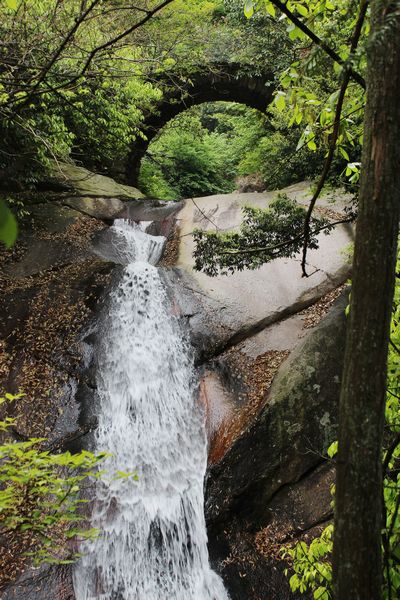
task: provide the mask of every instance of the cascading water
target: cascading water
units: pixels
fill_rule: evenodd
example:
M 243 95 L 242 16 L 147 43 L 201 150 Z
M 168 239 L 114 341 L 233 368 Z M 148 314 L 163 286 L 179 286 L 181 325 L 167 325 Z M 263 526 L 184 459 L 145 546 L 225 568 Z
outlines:
M 137 227 L 125 221 L 117 221 L 113 227 L 116 236 L 128 251 L 128 263 L 121 281 L 111 298 L 107 330 L 99 354 L 98 385 L 101 404 L 95 449 L 112 453 L 104 467 L 110 475 L 119 471 L 137 471 L 138 481 L 131 478 L 97 482 L 92 524 L 103 532 L 97 540 L 86 543 L 82 549 L 84 555 L 75 568 L 74 585 L 77 600 L 227 600 L 228 596 L 220 578 L 209 567 L 203 500 L 203 480 L 206 464 L 206 447 L 203 415 L 194 398 L 194 373 L 190 358 L 190 350 L 184 340 L 177 321 L 171 314 L 165 289 L 154 263 L 160 259 L 164 238 L 147 235 Z

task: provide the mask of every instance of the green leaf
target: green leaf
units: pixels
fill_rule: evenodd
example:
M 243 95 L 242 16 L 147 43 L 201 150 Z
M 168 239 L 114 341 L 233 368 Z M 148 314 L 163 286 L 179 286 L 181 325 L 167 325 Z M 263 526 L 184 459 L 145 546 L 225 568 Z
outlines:
M 312 140 L 310 140 L 307 145 L 310 150 L 314 151 L 318 150 L 317 149 L 316 143 Z
M 15 11 L 18 7 L 18 0 L 5 0 L 7 7 Z
M 251 18 L 253 16 L 254 12 L 254 7 L 253 0 L 246 0 L 244 6 L 244 13 L 247 18 Z
M 314 595 L 314 599 L 317 600 L 328 600 L 329 596 L 325 587 L 319 587 L 315 590 Z
M 340 153 L 345 159 L 349 161 L 350 159 L 350 158 L 346 150 L 342 147 L 339 148 Z
M 308 10 L 305 6 L 301 4 L 297 4 L 296 7 L 296 8 L 298 12 L 301 16 L 306 17 L 308 16 Z
M 271 1 L 270 3 L 269 1 L 267 2 L 265 7 L 268 13 L 273 17 L 277 16 L 276 15 L 276 11 L 274 6 Z
M 300 584 L 298 576 L 295 574 L 293 574 L 290 579 L 289 582 L 290 587 L 293 592 L 297 590 L 299 588 L 299 584 Z
M 6 247 L 11 247 L 17 238 L 18 230 L 16 219 L 8 207 L 4 200 L 0 200 L 0 240 L 3 241 Z
M 283 111 L 284 110 L 286 105 L 285 94 L 282 92 L 278 92 L 276 96 L 275 103 L 279 111 Z
M 329 447 L 327 451 L 327 453 L 330 458 L 332 458 L 337 454 L 338 448 L 338 441 L 334 441 Z

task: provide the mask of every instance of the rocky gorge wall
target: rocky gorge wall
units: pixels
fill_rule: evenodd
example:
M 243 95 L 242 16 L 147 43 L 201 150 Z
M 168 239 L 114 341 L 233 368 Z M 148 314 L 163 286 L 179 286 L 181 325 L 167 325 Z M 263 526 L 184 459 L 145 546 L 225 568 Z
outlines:
M 174 222 L 173 214 L 179 207 L 145 199 L 138 190 L 120 185 L 105 177 L 94 175 L 82 169 L 65 165 L 43 189 L 23 198 L 27 215 L 21 220 L 19 240 L 10 251 L 2 250 L 1 260 L 0 383 L 3 393 L 24 393 L 23 397 L 7 407 L 7 415 L 17 419 L 11 433 L 17 441 L 35 437 L 47 437 L 45 448 L 53 451 L 80 448 L 86 445 L 96 422 L 95 414 L 96 390 L 93 359 L 103 311 L 107 301 L 107 292 L 120 275 L 121 267 L 107 240 L 110 225 L 116 217 L 153 221 L 154 232 L 168 235 Z M 69 567 L 44 567 L 28 570 L 22 553 L 29 548 L 29 536 L 2 536 L 0 540 L 1 600 L 26 597 L 47 600 L 74 598 Z
M 205 407 L 209 442 L 208 471 L 206 482 L 206 511 L 210 556 L 214 567 L 223 577 L 232 600 L 289 600 L 294 598 L 284 573 L 286 566 L 280 556 L 281 547 L 301 539 L 312 539 L 332 517 L 330 488 L 334 480 L 334 465 L 327 458 L 326 450 L 337 435 L 337 413 L 345 339 L 345 310 L 348 300 L 347 280 L 351 270 L 346 254 L 353 237 L 352 227 L 339 227 L 329 237 L 320 236 L 320 248 L 308 254 L 310 278 L 301 278 L 299 259 L 279 259 L 256 270 L 211 278 L 193 271 L 193 243 L 191 233 L 196 226 L 208 230 L 235 228 L 241 221 L 241 207 L 246 204 L 264 208 L 275 197 L 274 193 L 236 193 L 187 200 L 177 217 L 180 238 L 175 267 L 167 273 L 180 312 L 187 320 L 200 374 L 200 398 Z M 319 213 L 333 220 L 344 214 L 352 198 L 339 192 L 330 192 L 321 199 Z M 311 194 L 310 185 L 304 182 L 280 191 L 305 206 Z
M 199 397 L 205 408 L 209 443 L 209 463 L 206 499 L 210 554 L 214 566 L 222 575 L 233 600 L 292 599 L 278 554 L 282 543 L 311 535 L 331 517 L 329 488 L 334 478 L 334 468 L 326 459 L 326 449 L 336 434 L 336 414 L 344 341 L 346 293 L 343 287 L 350 270 L 341 251 L 351 239 L 351 231 L 343 229 L 322 248 L 320 255 L 311 255 L 316 271 L 309 281 L 302 281 L 297 261 L 265 266 L 259 271 L 214 281 L 192 272 L 190 234 L 194 225 L 211 226 L 204 214 L 227 226 L 238 221 L 241 203 L 251 200 L 264 205 L 269 199 L 259 194 L 218 196 L 186 202 L 183 206 L 144 199 L 139 191 L 71 166 L 56 175 L 49 188 L 31 198 L 28 215 L 17 246 L 2 256 L 1 384 L 4 391 L 24 390 L 25 396 L 11 409 L 18 420 L 14 432 L 16 440 L 35 435 L 47 437 L 49 449 L 77 448 L 86 443 L 96 423 L 93 407 L 96 402 L 93 355 L 108 290 L 119 277 L 121 262 L 111 243 L 108 226 L 117 217 L 153 222 L 151 232 L 170 236 L 161 266 L 175 309 L 190 333 L 200 378 Z M 24 569 L 20 539 L 1 539 L 1 557 L 6 586 L 1 593 L 1 599 L 74 600 L 69 567 L 43 567 L 38 570 Z M 344 198 L 326 199 L 325 211 L 342 211 Z M 304 201 L 309 189 L 304 184 L 286 190 Z

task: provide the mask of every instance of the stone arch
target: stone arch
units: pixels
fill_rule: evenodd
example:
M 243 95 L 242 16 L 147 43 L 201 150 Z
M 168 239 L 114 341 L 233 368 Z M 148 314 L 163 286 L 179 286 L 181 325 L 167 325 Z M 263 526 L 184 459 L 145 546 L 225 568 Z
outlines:
M 272 73 L 253 75 L 241 73 L 238 65 L 229 65 L 229 67 L 220 67 L 209 72 L 201 72 L 184 83 L 180 81 L 174 87 L 169 87 L 162 100 L 153 112 L 144 120 L 143 129 L 146 139 L 139 138 L 135 141 L 128 159 L 126 173 L 127 180 L 135 185 L 138 179 L 141 161 L 147 151 L 148 146 L 162 128 L 172 119 L 182 112 L 196 105 L 208 102 L 222 101 L 239 103 L 264 112 L 271 101 L 275 88 L 274 77 Z

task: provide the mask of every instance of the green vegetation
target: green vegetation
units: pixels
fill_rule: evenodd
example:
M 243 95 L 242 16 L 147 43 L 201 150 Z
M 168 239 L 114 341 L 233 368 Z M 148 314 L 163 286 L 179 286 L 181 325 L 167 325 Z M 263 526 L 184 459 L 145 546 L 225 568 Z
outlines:
M 82 161 L 85 166 L 116 172 L 126 158 L 133 141 L 144 134 L 141 127 L 144 116 L 156 108 L 156 104 L 176 81 L 178 85 L 199 71 L 216 69 L 215 65 L 225 61 L 242 64 L 244 70 L 255 64 L 240 1 L 216 2 L 197 0 L 189 5 L 182 0 L 146 5 L 126 8 L 119 0 L 83 2 L 77 0 L 61 3 L 52 0 L 3 2 L 0 7 L 2 46 L 0 50 L 1 79 L 0 84 L 0 126 L 2 137 L 0 168 L 4 178 L 15 185 L 34 184 L 53 159 L 73 158 Z M 254 29 L 254 51 L 258 51 L 258 69 L 271 60 L 286 61 L 281 33 L 261 19 Z
M 170 123 L 160 137 L 150 146 L 150 150 L 143 163 L 139 181 L 139 185 L 147 195 L 167 199 L 178 199 L 226 192 L 234 190 L 233 174 L 228 155 L 229 148 L 224 137 L 203 127 L 201 109 L 197 108 L 183 114 Z
M 153 140 L 140 172 L 140 186 L 150 195 L 170 199 L 232 191 L 240 178 L 272 190 L 307 177 L 319 177 L 307 210 L 280 196 L 266 211 L 247 208 L 240 232 L 196 233 L 196 266 L 210 275 L 259 266 L 279 256 L 291 256 L 302 249 L 302 274 L 307 277 L 307 250 L 317 247 L 316 234 L 333 226 L 313 216 L 314 205 L 328 179 L 343 183 L 360 196 L 348 338 L 341 397 L 332 571 L 328 560 L 332 547 L 332 526 L 309 546 L 302 544 L 287 552 L 294 562 L 293 590 L 312 590 L 319 600 L 332 596 L 331 580 L 336 600 L 381 600 L 382 580 L 384 597 L 390 600 L 400 594 L 399 486 L 399 289 L 397 284 L 392 318 L 386 405 L 386 367 L 399 221 L 398 178 L 400 124 L 398 114 L 400 79 L 400 24 L 398 3 L 387 0 L 193 0 L 140 1 L 128 8 L 123 0 L 0 0 L 0 172 L 5 196 L 0 199 L 0 239 L 8 248 L 16 241 L 17 225 L 9 204 L 25 211 L 11 195 L 39 186 L 59 160 L 73 161 L 124 180 L 136 146 L 147 136 Z M 32 531 L 39 546 L 34 556 L 39 560 L 56 561 L 60 528 L 64 537 L 77 536 L 78 489 L 100 460 L 89 453 L 54 455 L 41 449 L 42 439 L 4 443 L 0 448 L 2 489 L 0 495 L 3 524 L 9 530 Z M 170 121 L 154 139 L 145 119 L 157 113 L 161 100 L 183 104 L 189 97 L 197 74 L 220 74 L 226 66 L 239 65 L 236 74 L 247 76 L 269 73 L 276 92 L 266 115 L 238 105 L 204 104 Z M 12 430 L 12 421 L 4 420 L 0 427 L 7 436 Z M 386 410 L 386 432 L 381 424 Z M 380 512 L 385 516 L 381 533 Z
M 260 11 L 250 20 L 244 16 L 242 0 L 195 1 L 189 4 L 183 0 L 137 5 L 129 10 L 119 0 L 83 2 L 72 0 L 67 2 L 20 0 L 4 1 L 0 5 L 2 47 L 0 51 L 0 66 L 3 74 L 0 83 L 0 169 L 4 186 L 17 190 L 26 189 L 41 180 L 55 160 L 74 160 L 89 168 L 124 179 L 131 149 L 136 141 L 146 137 L 145 116 L 157 111 L 157 103 L 173 89 L 180 89 L 183 100 L 190 92 L 186 86 L 197 73 L 218 71 L 221 65 L 240 65 L 238 72 L 244 75 L 257 75 L 268 70 L 283 85 L 268 116 L 242 106 L 214 104 L 204 105 L 173 120 L 153 143 L 141 170 L 140 185 L 149 195 L 169 199 L 231 191 L 239 180 L 257 183 L 257 188 L 276 189 L 302 179 L 315 177 L 321 166 L 329 133 L 338 73 L 327 81 L 325 64 L 315 60 L 313 51 L 300 64 L 292 61 L 303 41 L 298 34 L 287 37 L 285 21 L 273 20 L 268 12 Z M 15 238 L 15 231 L 5 234 L 9 224 L 16 229 L 4 201 L 0 213 L 0 235 L 7 244 Z M 332 177 L 346 173 L 346 144 L 353 144 L 356 134 L 352 133 L 352 140 L 346 139 Z M 297 93 L 289 84 L 299 73 Z M 352 152 L 352 165 L 355 170 L 360 154 Z M 293 115 L 281 110 L 285 106 L 294 108 Z M 182 138 L 178 132 L 182 128 L 186 131 Z M 327 24 L 320 19 L 319 28 Z
M 68 5 L 50 0 L 17 0 L 0 4 L 2 47 L 0 57 L 3 75 L 0 85 L 0 128 L 2 135 L 0 166 L 4 182 L 13 187 L 35 185 L 55 159 L 74 159 L 93 169 L 123 177 L 128 155 L 134 141 L 147 134 L 142 125 L 146 115 L 157 110 L 157 103 L 170 89 L 185 83 L 196 73 L 218 70 L 220 64 L 239 64 L 241 74 L 258 74 L 267 69 L 278 73 L 289 64 L 293 46 L 282 27 L 261 14 L 250 22 L 244 17 L 241 0 L 183 2 L 176 0 L 158 12 L 156 2 L 150 8 L 156 15 L 145 24 L 141 22 L 150 15 L 140 5 L 129 11 L 117 0 L 113 0 L 105 7 L 102 0 L 87 3 L 71 0 Z M 230 191 L 236 175 L 270 172 L 263 159 L 276 147 L 279 152 L 285 145 L 282 136 L 267 143 L 267 138 L 274 130 L 287 129 L 285 124 L 265 126 L 266 120 L 245 109 L 234 109 L 234 119 L 222 116 L 227 110 L 211 107 L 202 110 L 218 113 L 222 129 L 228 127 L 231 136 L 220 137 L 219 144 L 222 154 L 233 154 L 233 158 L 223 160 L 224 166 L 234 165 L 220 181 L 190 183 L 193 160 L 181 155 L 183 145 L 173 144 L 167 155 L 188 168 L 189 185 L 169 181 L 165 174 L 171 168 L 168 159 L 157 163 L 163 175 L 153 166 L 143 165 L 141 184 L 160 197 L 179 197 L 193 193 L 209 194 L 216 190 Z M 198 146 L 196 153 L 209 159 L 209 146 L 203 134 L 204 147 Z M 235 143 L 251 127 L 246 139 L 237 142 L 237 148 L 223 149 L 224 142 Z M 265 181 L 270 188 L 281 185 L 279 177 L 274 181 Z M 214 168 L 220 168 L 211 161 L 213 167 L 203 175 L 212 179 Z M 168 127 L 165 140 L 161 147 L 171 141 L 171 133 Z M 287 148 L 298 143 L 293 138 Z M 302 177 L 292 169 L 292 177 Z M 57 32 L 66 32 L 61 40 Z M 245 156 L 250 148 L 253 157 Z
M 288 559 L 292 562 L 291 575 L 289 581 L 290 587 L 292 591 L 301 593 L 312 592 L 315 600 L 332 600 L 332 569 L 330 561 L 333 545 L 333 525 L 329 524 L 323 531 L 320 536 L 314 538 L 310 544 L 303 541 L 297 543 L 292 547 L 287 547 L 282 550 L 282 558 Z M 285 574 L 289 575 L 289 570 L 286 568 Z
M 289 127 L 288 120 L 273 106 L 268 116 L 256 110 L 237 104 L 219 102 L 204 104 L 193 108 L 177 117 L 167 125 L 150 147 L 143 161 L 139 185 L 148 195 L 166 199 L 178 199 L 194 196 L 202 196 L 219 193 L 229 193 L 238 186 L 249 186 L 250 190 L 279 189 L 301 180 L 315 178 L 319 173 L 323 159 L 323 151 L 311 151 L 306 144 L 296 150 L 302 133 L 299 127 Z M 339 176 L 344 167 L 341 162 L 335 172 Z
M 400 457 L 400 291 L 400 280 L 396 279 L 396 283 L 391 324 L 391 332 L 388 359 L 385 440 L 383 451 L 383 468 L 384 524 L 382 530 L 382 550 L 384 558 L 383 573 L 384 586 L 382 599 L 386 600 L 400 596 L 400 480 L 398 465 Z M 331 523 L 309 545 L 302 541 L 283 549 L 282 556 L 290 559 L 292 563 L 289 582 L 293 592 L 313 592 L 313 597 L 317 600 L 331 600 L 333 596 L 331 556 L 332 554 L 334 529 Z M 329 458 L 334 458 L 339 445 L 335 442 L 328 451 Z M 396 271 L 400 272 L 400 260 L 398 260 Z
M 0 514 L 1 522 L 0 531 L 3 535 L 14 532 L 21 536 L 28 532 L 31 550 L 25 553 L 38 565 L 43 562 L 50 563 L 71 563 L 77 556 L 65 554 L 66 540 L 77 538 L 91 538 L 97 535 L 97 530 L 81 527 L 85 519 L 80 510 L 81 505 L 86 502 L 81 495 L 82 486 L 90 477 L 99 478 L 102 474 L 97 465 L 106 457 L 105 452 L 95 455 L 85 450 L 73 454 L 69 452 L 53 453 L 43 449 L 44 438 L 34 438 L 24 441 L 16 441 L 12 436 L 15 419 L 8 417 L 0 422 L 0 431 L 7 434 L 9 439 L 0 445 Z M 7 395 L 0 399 L 0 405 L 17 400 L 20 396 Z
M 202 270 L 210 276 L 215 276 L 220 272 L 224 274 L 245 269 L 257 269 L 263 264 L 279 257 L 292 257 L 302 248 L 304 222 L 306 214 L 306 210 L 294 201 L 283 195 L 278 196 L 267 209 L 258 209 L 250 206 L 243 209 L 243 219 L 239 231 L 225 232 L 220 232 L 196 230 L 193 235 L 197 245 L 194 253 L 196 270 Z M 313 249 L 318 248 L 317 234 L 322 231 L 329 232 L 334 226 L 324 219 L 313 217 L 311 225 L 312 232 L 308 246 Z

